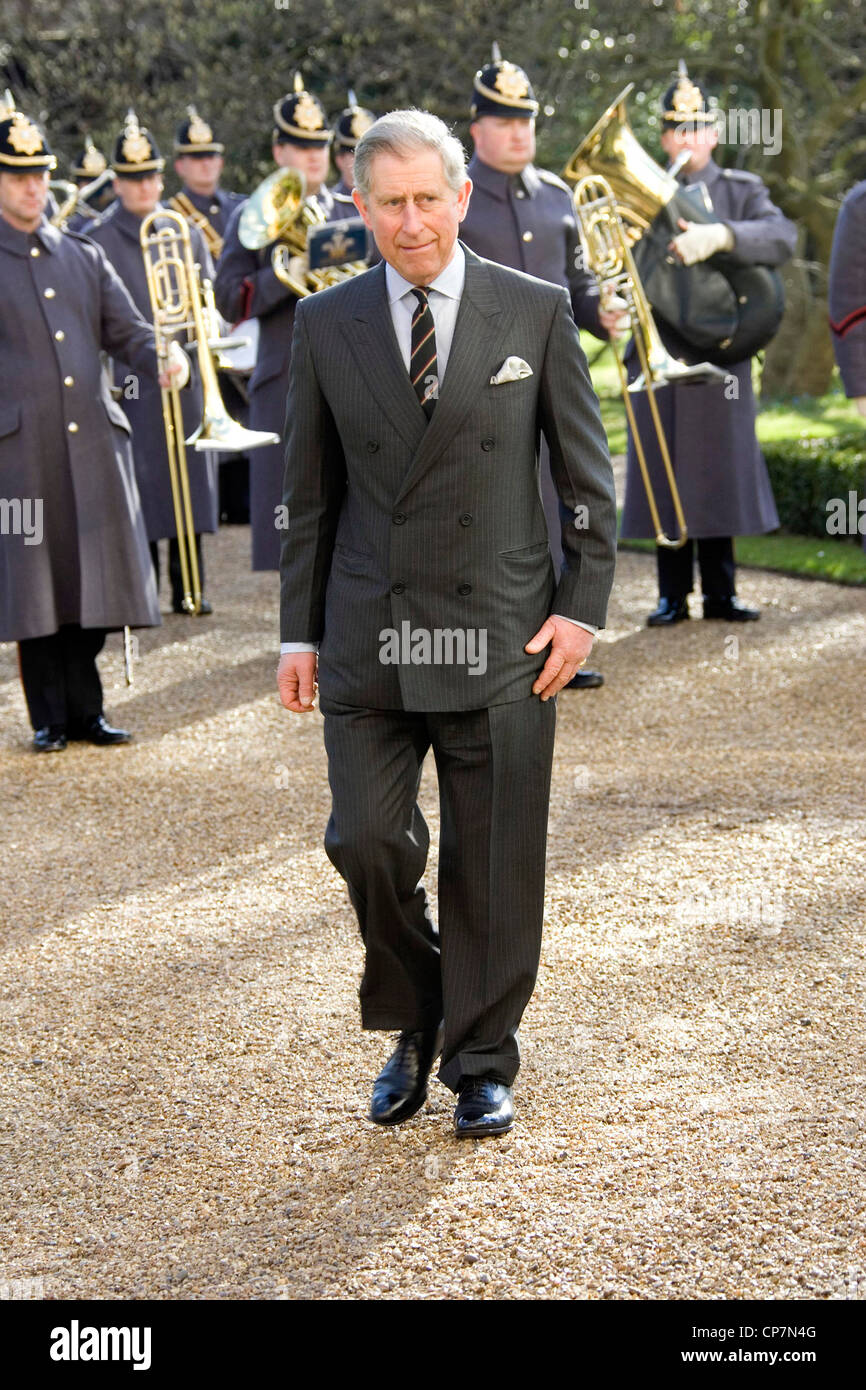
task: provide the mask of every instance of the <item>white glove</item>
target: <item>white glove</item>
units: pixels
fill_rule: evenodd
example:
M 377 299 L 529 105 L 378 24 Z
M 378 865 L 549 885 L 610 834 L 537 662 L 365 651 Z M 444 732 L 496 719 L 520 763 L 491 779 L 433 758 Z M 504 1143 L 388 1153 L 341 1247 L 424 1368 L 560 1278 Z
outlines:
M 172 373 L 172 384 L 181 390 L 188 384 L 190 377 L 190 364 L 189 359 L 177 340 L 172 339 L 169 345 L 168 354 L 169 368 L 180 368 L 176 373 Z
M 618 337 L 626 335 L 631 332 L 631 319 L 626 301 L 614 292 L 602 290 L 600 296 L 600 312 L 605 315 L 617 314 L 612 324 L 604 325 L 608 327 L 608 331 Z
M 293 278 L 298 282 L 305 284 L 307 275 L 309 272 L 309 260 L 307 254 L 290 256 L 288 265 L 289 271 Z
M 686 266 L 705 260 L 720 251 L 733 249 L 735 239 L 732 230 L 722 223 L 699 224 L 687 223 L 686 229 L 672 240 L 670 247 Z
M 858 411 L 862 417 L 866 418 L 866 397 L 857 397 L 854 402 Z

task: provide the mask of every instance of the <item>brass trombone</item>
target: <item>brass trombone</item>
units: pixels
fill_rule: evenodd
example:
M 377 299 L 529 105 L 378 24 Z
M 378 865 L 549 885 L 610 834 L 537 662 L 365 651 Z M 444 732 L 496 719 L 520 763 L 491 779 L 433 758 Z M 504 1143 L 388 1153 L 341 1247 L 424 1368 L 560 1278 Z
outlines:
M 590 267 L 599 280 L 602 300 L 617 294 L 626 302 L 640 368 L 640 376 L 629 386 L 624 365 L 613 336 L 610 343 L 616 364 L 624 403 L 646 492 L 657 545 L 674 549 L 682 547 L 688 539 L 687 526 L 664 431 L 655 399 L 655 391 L 659 386 L 686 381 L 705 381 L 725 376 L 721 370 L 705 362 L 690 366 L 671 356 L 663 345 L 634 263 L 629 243 L 611 186 L 602 175 L 591 174 L 578 179 L 574 188 L 573 198 Z M 667 536 L 662 526 L 630 394 L 645 391 L 672 501 L 678 533 L 676 540 Z
M 195 345 L 203 393 L 203 419 L 197 430 L 185 441 L 180 394 L 176 385 L 160 389 L 183 589 L 183 606 L 189 613 L 200 614 L 202 598 L 185 445 L 193 445 L 196 451 L 245 451 L 280 442 L 276 433 L 247 430 L 230 417 L 221 398 L 209 342 L 198 266 L 194 261 L 188 225 L 181 215 L 159 206 L 141 221 L 140 239 L 153 316 L 158 361 L 161 373 L 167 371 L 170 344 L 179 334 L 188 345 Z

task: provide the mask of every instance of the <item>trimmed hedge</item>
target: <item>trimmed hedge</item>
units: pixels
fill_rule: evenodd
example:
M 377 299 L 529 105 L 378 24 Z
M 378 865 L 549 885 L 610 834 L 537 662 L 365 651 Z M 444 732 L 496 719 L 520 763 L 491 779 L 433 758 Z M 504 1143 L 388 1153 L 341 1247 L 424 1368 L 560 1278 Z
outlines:
M 827 537 L 828 503 L 831 499 L 843 499 L 847 508 L 850 492 L 856 493 L 858 501 L 866 495 L 866 440 L 862 433 L 834 437 L 790 439 L 766 443 L 762 446 L 779 515 L 782 530 L 794 534 Z M 837 538 L 862 544 L 863 537 L 855 530 L 854 534 L 840 534 Z

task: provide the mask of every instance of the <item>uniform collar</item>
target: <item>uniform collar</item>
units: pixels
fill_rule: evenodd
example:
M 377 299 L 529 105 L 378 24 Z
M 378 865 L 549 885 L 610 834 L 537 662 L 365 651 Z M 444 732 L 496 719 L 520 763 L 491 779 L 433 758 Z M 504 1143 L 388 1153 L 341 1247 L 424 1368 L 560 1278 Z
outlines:
M 217 188 L 212 195 L 204 195 L 196 193 L 185 186 L 181 189 L 182 194 L 186 197 L 202 212 L 209 212 L 215 203 L 222 209 L 223 203 L 223 197 L 221 188 Z
M 450 298 L 461 299 L 465 282 L 466 262 L 463 247 L 458 241 L 451 259 L 445 268 L 427 288 L 436 290 Z M 416 287 L 396 271 L 390 264 L 386 263 L 385 277 L 386 281 L 386 293 L 389 301 L 392 305 Z
M 721 175 L 722 171 L 711 156 L 707 164 L 697 173 L 685 170 L 677 176 L 682 183 L 689 185 L 704 183 L 709 187 Z
M 519 175 L 510 175 L 487 165 L 475 154 L 468 165 L 468 173 L 474 185 L 480 187 L 488 194 L 502 201 L 507 201 L 512 188 L 522 186 L 527 196 L 531 198 L 535 197 L 541 187 L 541 180 L 533 164 L 527 165 Z
M 6 250 L 23 257 L 28 256 L 32 247 L 37 243 L 50 253 L 55 252 L 60 244 L 61 232 L 50 224 L 46 216 L 35 231 L 31 233 L 16 229 L 4 218 L 0 216 L 0 243 Z

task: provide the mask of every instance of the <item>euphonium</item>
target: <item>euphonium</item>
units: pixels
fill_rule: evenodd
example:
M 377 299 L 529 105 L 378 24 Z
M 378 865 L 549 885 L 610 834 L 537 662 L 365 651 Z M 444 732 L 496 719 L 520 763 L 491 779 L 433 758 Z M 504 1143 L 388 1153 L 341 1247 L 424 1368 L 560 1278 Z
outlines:
M 243 207 L 238 228 L 239 241 L 246 249 L 259 250 L 273 243 L 271 262 L 274 273 L 280 281 L 301 297 L 311 294 L 362 273 L 368 268 L 365 260 L 347 261 L 313 269 L 307 263 L 300 275 L 291 263 L 297 257 L 307 257 L 311 233 L 328 225 L 339 238 L 339 224 L 328 224 L 324 211 L 314 195 L 306 195 L 305 179 L 299 171 L 281 167 L 266 178 L 256 189 Z
M 654 394 L 658 387 L 678 382 L 702 382 L 725 379 L 723 372 L 708 362 L 688 366 L 669 355 L 661 341 L 634 262 L 628 238 L 611 185 L 601 175 L 589 175 L 578 179 L 574 192 L 574 203 L 589 266 L 598 279 L 603 301 L 615 295 L 626 302 L 641 371 L 636 381 L 629 387 L 624 366 L 613 337 L 610 344 L 615 359 L 624 403 L 646 492 L 657 545 L 669 548 L 680 548 L 688 538 L 686 522 L 674 474 L 668 446 Z M 630 394 L 639 391 L 646 392 L 656 438 L 665 471 L 679 535 L 675 540 L 667 536 L 662 526 Z
M 679 233 L 679 217 L 695 223 L 718 222 L 717 215 L 695 200 L 694 191 L 683 186 L 644 151 L 630 127 L 625 102 L 634 85 L 630 83 L 606 110 L 567 163 L 562 177 L 573 187 L 585 176 L 600 175 L 609 187 L 649 303 L 657 317 L 683 339 L 683 353 L 693 351 L 719 367 L 742 361 L 766 346 L 778 328 L 785 303 L 779 274 L 770 267 L 739 262 L 732 254 L 722 252 L 691 266 L 683 266 L 668 250 L 669 241 Z

